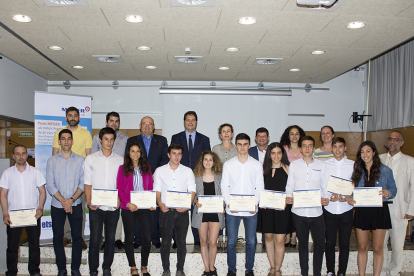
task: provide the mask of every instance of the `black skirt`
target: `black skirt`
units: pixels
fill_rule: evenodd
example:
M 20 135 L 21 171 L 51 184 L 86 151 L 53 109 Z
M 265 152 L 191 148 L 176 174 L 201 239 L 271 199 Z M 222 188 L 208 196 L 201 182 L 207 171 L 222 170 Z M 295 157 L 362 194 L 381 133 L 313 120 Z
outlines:
M 291 212 L 292 205 L 287 205 L 285 210 L 281 211 L 280 210 L 266 209 L 259 209 L 258 213 L 257 226 L 257 232 L 265 233 L 280 234 L 285 234 L 290 233 L 291 217 L 292 219 Z
M 355 211 L 353 223 L 353 227 L 363 230 L 368 230 L 387 229 L 391 229 L 392 227 L 390 215 L 389 213 L 388 202 L 383 202 L 383 207 L 354 207 Z

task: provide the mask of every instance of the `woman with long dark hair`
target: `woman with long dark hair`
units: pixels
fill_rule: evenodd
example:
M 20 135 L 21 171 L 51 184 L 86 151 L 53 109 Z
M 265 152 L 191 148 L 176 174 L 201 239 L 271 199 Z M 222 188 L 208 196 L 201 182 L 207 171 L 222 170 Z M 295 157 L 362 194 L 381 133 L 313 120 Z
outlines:
M 320 140 L 323 144 L 322 147 L 318 148 L 314 151 L 314 158 L 319 159 L 317 160 L 325 161 L 334 157 L 332 150 L 332 140 L 335 136 L 335 134 L 334 129 L 330 126 L 326 125 L 321 128 L 320 135 Z
M 354 171 L 351 179 L 355 187 L 382 187 L 380 193 L 383 198 L 383 207 L 356 207 L 355 212 L 353 225 L 356 229 L 358 245 L 358 254 L 357 259 L 359 275 L 365 275 L 369 245 L 369 237 L 371 231 L 372 233 L 373 263 L 373 276 L 380 276 L 383 263 L 383 247 L 386 230 L 392 228 L 388 205 L 388 200 L 394 198 L 397 192 L 397 188 L 394 179 L 392 170 L 381 163 L 377 149 L 374 143 L 370 141 L 365 141 L 359 147 L 354 165 Z M 350 196 L 348 200 L 349 205 L 353 205 L 357 202 Z
M 271 267 L 268 276 L 276 275 L 278 272 L 281 276 L 281 266 L 284 258 L 285 248 L 284 242 L 290 226 L 292 204 L 286 205 L 285 210 L 276 210 L 263 208 L 259 208 L 257 223 L 257 232 L 260 232 L 265 235 L 266 251 L 269 262 Z M 269 190 L 285 192 L 288 177 L 289 161 L 285 149 L 281 144 L 276 142 L 277 143 L 271 143 L 267 148 L 263 165 L 264 181 L 264 189 Z
M 131 203 L 130 196 L 131 191 L 146 191 L 153 190 L 153 182 L 151 169 L 147 161 L 143 146 L 137 141 L 131 141 L 126 146 L 124 158 L 124 164 L 119 167 L 117 178 L 117 183 L 118 195 L 121 201 L 120 206 L 125 235 L 125 251 L 131 271 L 131 275 L 139 275 L 135 262 L 134 255 L 134 247 L 133 245 L 136 219 L 140 224 L 142 242 L 141 257 L 141 272 L 143 276 L 150 276 L 147 268 L 149 255 L 151 247 L 151 211 L 156 211 L 154 201 L 154 208 L 148 209 L 138 209 L 136 205 Z

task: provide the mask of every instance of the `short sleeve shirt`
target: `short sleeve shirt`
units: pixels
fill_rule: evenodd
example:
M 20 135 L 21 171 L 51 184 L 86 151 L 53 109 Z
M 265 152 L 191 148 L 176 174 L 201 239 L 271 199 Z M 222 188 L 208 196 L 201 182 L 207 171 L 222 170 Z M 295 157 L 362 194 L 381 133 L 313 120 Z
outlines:
M 92 148 L 92 138 L 90 132 L 79 125 L 76 131 L 72 132 L 73 136 L 73 142 L 72 149 L 71 149 L 74 153 L 79 155 L 85 158 L 86 154 L 85 149 L 88 148 Z M 56 130 L 54 137 L 53 148 L 57 148 L 61 149 L 61 148 L 58 142 L 58 138 L 59 132 L 63 129 L 61 129 L 57 131 Z M 67 126 L 63 128 L 64 129 L 67 129 Z

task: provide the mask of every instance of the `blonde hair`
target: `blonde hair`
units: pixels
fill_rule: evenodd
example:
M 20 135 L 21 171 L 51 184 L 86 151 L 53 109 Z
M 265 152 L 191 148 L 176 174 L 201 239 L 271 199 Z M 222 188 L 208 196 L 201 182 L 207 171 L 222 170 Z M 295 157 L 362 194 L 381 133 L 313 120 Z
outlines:
M 217 154 L 211 151 L 203 151 L 200 155 L 195 164 L 195 167 L 193 171 L 196 178 L 201 177 L 204 175 L 205 169 L 203 165 L 203 162 L 205 155 L 211 155 L 213 158 L 213 165 L 212 170 L 215 175 L 221 175 L 222 173 L 223 164 Z

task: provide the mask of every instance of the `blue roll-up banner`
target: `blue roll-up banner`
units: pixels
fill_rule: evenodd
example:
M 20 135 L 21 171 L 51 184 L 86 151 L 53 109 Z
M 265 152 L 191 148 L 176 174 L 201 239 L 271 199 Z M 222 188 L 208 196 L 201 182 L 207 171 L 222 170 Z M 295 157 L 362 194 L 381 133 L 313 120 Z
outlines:
M 57 94 L 47 92 L 35 91 L 35 97 L 34 101 L 35 105 L 34 111 L 35 125 L 35 164 L 36 168 L 40 169 L 46 179 L 46 170 L 47 160 L 52 156 L 53 142 L 55 132 L 61 129 L 67 125 L 66 118 L 66 108 L 73 106 L 79 109 L 80 113 L 80 125 L 92 133 L 92 96 Z M 51 204 L 51 195 L 47 193 L 46 202 L 44 208 L 44 215 L 41 220 L 41 240 L 47 240 L 51 242 L 53 237 L 52 228 L 52 223 L 50 214 Z M 85 235 L 89 235 L 89 221 L 88 214 L 86 214 L 85 231 Z

